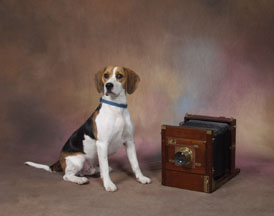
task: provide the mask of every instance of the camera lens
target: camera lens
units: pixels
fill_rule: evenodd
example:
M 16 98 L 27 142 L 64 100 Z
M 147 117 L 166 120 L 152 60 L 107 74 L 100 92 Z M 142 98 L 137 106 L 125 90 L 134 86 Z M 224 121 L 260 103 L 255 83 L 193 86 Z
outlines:
M 182 152 L 177 152 L 174 156 L 175 163 L 182 166 L 187 162 L 187 159 L 184 153 Z
M 186 168 L 189 168 L 190 167 L 192 162 L 193 156 L 192 150 L 188 147 L 182 147 L 179 149 L 177 149 L 177 151 L 174 155 L 174 160 L 176 165 L 182 166 Z

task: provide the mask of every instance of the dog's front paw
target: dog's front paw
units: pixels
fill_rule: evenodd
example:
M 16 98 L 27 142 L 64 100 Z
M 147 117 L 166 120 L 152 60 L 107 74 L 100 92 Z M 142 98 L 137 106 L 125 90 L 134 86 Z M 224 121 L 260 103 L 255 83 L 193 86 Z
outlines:
M 111 181 L 107 181 L 109 182 L 104 183 L 105 190 L 109 192 L 113 192 L 117 190 L 117 188 L 115 184 Z
M 72 176 L 68 175 L 64 175 L 63 178 L 66 182 L 67 181 L 73 182 L 77 184 L 81 184 L 79 185 L 85 184 L 89 182 L 87 178 L 85 177 Z
M 79 184 L 85 184 L 89 182 L 89 180 L 85 177 L 80 177 L 76 183 Z
M 141 183 L 143 184 L 147 184 L 151 183 L 151 179 L 147 177 L 143 176 L 139 176 L 138 178 L 137 176 L 137 180 Z

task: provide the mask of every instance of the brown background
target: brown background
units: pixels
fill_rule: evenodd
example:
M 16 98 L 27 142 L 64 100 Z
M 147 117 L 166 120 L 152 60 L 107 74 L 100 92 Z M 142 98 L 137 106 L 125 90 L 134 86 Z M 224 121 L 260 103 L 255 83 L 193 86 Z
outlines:
M 127 0 L 111 1 L 94 0 L 90 1 L 27 1 L 1 0 L 0 5 L 0 58 L 1 72 L 0 76 L 1 112 L 1 146 L 5 153 L 1 158 L 7 162 L 20 158 L 20 163 L 25 160 L 32 160 L 49 163 L 56 159 L 60 148 L 73 131 L 83 123 L 97 106 L 100 95 L 96 92 L 93 80 L 94 73 L 105 66 L 111 64 L 127 66 L 136 71 L 141 77 L 141 84 L 136 93 L 128 98 L 129 108 L 136 127 L 136 142 L 141 160 L 159 160 L 160 142 L 160 125 L 164 123 L 177 125 L 183 118 L 185 113 L 232 116 L 238 119 L 238 153 L 268 158 L 273 156 L 274 148 L 272 135 L 274 115 L 274 75 L 273 71 L 274 33 L 274 3 L 270 1 L 249 1 L 245 0 L 229 1 L 214 0 L 192 1 L 131 1 Z
M 274 111 L 274 1 L 258 0 L 96 0 L 77 1 L 67 0 L 0 0 L 0 213 L 6 215 L 68 216 L 73 215 L 212 215 L 243 215 L 273 215 L 273 193 L 274 189 L 273 160 L 274 152 L 273 133 Z M 136 92 L 128 97 L 129 109 L 136 128 L 135 136 L 139 160 L 141 164 L 143 173 L 152 179 L 152 184 L 146 186 L 137 183 L 133 176 L 123 151 L 112 158 L 111 165 L 119 165 L 110 176 L 119 189 L 115 194 L 105 192 L 100 178 L 89 177 L 90 185 L 81 186 L 63 181 L 62 174 L 53 174 L 26 166 L 22 162 L 29 160 L 49 164 L 55 161 L 61 148 L 71 133 L 85 121 L 97 106 L 100 95 L 96 92 L 93 80 L 94 73 L 108 64 L 124 65 L 134 70 L 141 76 L 141 83 Z M 207 194 L 161 186 L 160 153 L 160 125 L 164 123 L 176 125 L 182 120 L 186 113 L 233 117 L 237 118 L 237 167 L 241 168 L 241 174 L 212 194 Z

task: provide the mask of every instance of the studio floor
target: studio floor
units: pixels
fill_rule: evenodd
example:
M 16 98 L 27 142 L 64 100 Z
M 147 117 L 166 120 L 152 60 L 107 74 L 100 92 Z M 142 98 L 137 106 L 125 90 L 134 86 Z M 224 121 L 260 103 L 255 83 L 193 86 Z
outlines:
M 111 174 L 112 179 L 118 187 L 118 191 L 113 193 L 104 191 L 100 177 L 90 177 L 90 183 L 86 185 L 81 186 L 63 181 L 61 174 L 52 174 L 45 171 L 26 166 L 18 158 L 5 163 L 0 164 L 1 171 L 0 188 L 0 207 L 1 215 L 40 216 L 101 215 L 149 215 L 153 216 L 160 215 L 204 215 L 228 215 L 239 216 L 254 215 L 258 216 L 269 215 L 274 215 L 274 161 L 243 156 L 237 162 L 239 168 L 241 168 L 241 173 L 236 177 L 213 193 L 209 194 L 167 187 L 161 185 L 161 171 L 158 167 L 150 168 L 143 168 L 143 173 L 152 178 L 152 184 L 146 185 L 142 185 L 137 182 L 130 173 L 129 168 L 116 168 Z

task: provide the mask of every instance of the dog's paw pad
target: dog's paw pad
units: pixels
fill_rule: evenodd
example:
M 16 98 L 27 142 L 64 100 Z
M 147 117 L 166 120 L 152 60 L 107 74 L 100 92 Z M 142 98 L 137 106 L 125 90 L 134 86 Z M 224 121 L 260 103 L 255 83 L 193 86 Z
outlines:
M 145 184 L 147 184 L 151 183 L 151 179 L 147 177 L 143 176 L 139 177 L 137 179 L 140 183 Z

